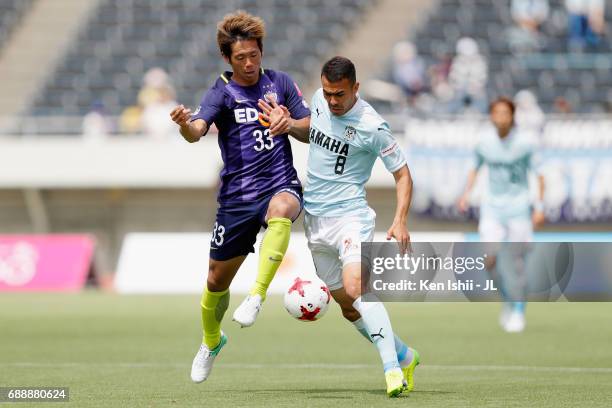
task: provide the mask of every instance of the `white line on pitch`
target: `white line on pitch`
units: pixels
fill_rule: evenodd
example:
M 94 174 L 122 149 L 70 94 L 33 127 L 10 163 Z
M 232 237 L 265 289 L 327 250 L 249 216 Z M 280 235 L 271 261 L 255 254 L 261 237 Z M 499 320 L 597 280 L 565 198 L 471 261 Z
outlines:
M 612 367 L 564 367 L 542 366 L 502 365 L 423 365 L 419 368 L 427 370 L 487 371 L 521 371 L 554 372 L 597 373 L 612 373 Z M 99 363 L 93 362 L 75 362 L 53 363 L 25 362 L 0 362 L 0 367 L 39 368 L 51 367 L 56 368 L 100 367 L 117 368 L 139 368 L 188 367 L 190 363 L 160 363 L 138 362 L 118 362 L 114 363 L 104 362 Z M 263 363 L 259 364 L 239 363 L 219 363 L 217 367 L 232 369 L 262 369 L 266 368 L 289 369 L 316 369 L 320 368 L 337 369 L 368 369 L 380 367 L 374 364 L 345 364 L 323 363 L 286 363 Z

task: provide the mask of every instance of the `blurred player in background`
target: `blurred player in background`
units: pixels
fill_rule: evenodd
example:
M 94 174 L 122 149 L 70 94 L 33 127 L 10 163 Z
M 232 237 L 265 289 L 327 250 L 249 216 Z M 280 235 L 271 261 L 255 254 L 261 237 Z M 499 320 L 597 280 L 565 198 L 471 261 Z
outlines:
M 515 125 L 515 106 L 511 99 L 501 97 L 492 102 L 489 110 L 492 127 L 487 127 L 481 135 L 475 154 L 475 168 L 470 171 L 464 192 L 458 203 L 459 211 L 466 212 L 469 206 L 468 201 L 478 173 L 484 163 L 488 168 L 488 193 L 481 204 L 479 226 L 479 233 L 481 242 L 531 242 L 533 238 L 533 230 L 544 223 L 543 201 L 544 195 L 544 177 L 538 173 L 538 200 L 531 206 L 528 179 L 530 171 L 540 172 L 535 146 L 535 142 L 530 133 L 521 131 Z M 501 291 L 506 301 L 500 320 L 502 327 L 508 332 L 519 332 L 525 329 L 525 300 L 527 284 L 524 268 L 526 254 L 524 250 L 522 256 L 502 262 L 498 258 L 496 267 L 497 273 L 502 276 Z M 516 288 L 515 293 L 510 293 L 510 287 Z
M 395 177 L 397 194 L 397 209 L 393 223 L 387 232 L 387 239 L 396 238 L 403 254 L 411 241 L 406 226 L 412 191 L 412 179 L 400 146 L 393 138 L 388 125 L 372 107 L 358 96 L 359 85 L 353 63 L 345 57 L 335 57 L 324 64 L 321 75 L 322 87 L 314 95 L 311 106 L 311 124 L 309 137 L 308 180 L 305 190 L 305 229 L 317 274 L 326 283 L 346 319 L 353 323 L 358 331 L 376 346 L 383 363 L 389 396 L 398 396 L 403 390 L 412 391 L 414 369 L 419 363 L 419 354 L 394 335 L 387 311 L 381 302 L 362 299 L 361 262 L 360 242 L 373 240 L 376 215 L 366 202 L 365 187 L 377 157 L 381 158 L 387 169 Z M 282 111 L 262 102 L 260 106 L 271 118 L 272 123 L 284 115 Z
M 302 188 L 292 161 L 292 150 L 286 133 L 307 137 L 309 125 L 309 110 L 295 82 L 285 73 L 261 68 L 265 29 L 263 20 L 242 11 L 225 16 L 218 25 L 217 40 L 222 56 L 232 68 L 232 72 L 225 72 L 205 94 L 197 111 L 193 113 L 182 105 L 172 110 L 171 117 L 180 127 L 180 133 L 188 142 L 196 142 L 205 135 L 213 122 L 219 130 L 218 141 L 224 163 L 221 175 L 222 184 L 218 196 L 219 205 L 211 241 L 208 276 L 201 300 L 203 335 L 202 345 L 193 361 L 191 377 L 194 382 L 202 382 L 209 376 L 214 359 L 228 340 L 219 326 L 229 303 L 229 285 L 249 252 L 253 252 L 257 234 L 262 226 L 268 227 L 261 245 L 257 278 L 249 295 L 234 313 L 234 319 L 244 327 L 252 325 L 266 296 L 267 289 L 287 250 L 292 222 L 298 217 L 302 207 Z M 285 105 L 290 117 L 272 126 L 265 122 L 257 108 L 260 99 Z

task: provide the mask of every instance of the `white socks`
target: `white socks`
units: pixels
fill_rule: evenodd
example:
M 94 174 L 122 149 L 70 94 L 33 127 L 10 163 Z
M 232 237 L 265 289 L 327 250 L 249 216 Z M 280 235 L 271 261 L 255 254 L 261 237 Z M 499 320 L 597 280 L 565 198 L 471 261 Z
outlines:
M 364 337 L 368 337 L 370 341 L 374 343 L 377 348 L 381 358 L 385 372 L 400 368 L 398 357 L 396 350 L 395 338 L 387 312 L 384 306 L 381 302 L 363 302 L 361 296 L 354 301 L 353 306 L 361 315 L 362 328 L 358 327 L 357 322 L 353 322 L 357 328 Z

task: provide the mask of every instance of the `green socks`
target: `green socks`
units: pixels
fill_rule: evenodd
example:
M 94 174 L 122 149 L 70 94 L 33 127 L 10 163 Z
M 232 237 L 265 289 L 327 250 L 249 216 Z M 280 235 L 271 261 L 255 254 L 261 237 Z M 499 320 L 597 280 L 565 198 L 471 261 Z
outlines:
M 271 218 L 268 222 L 268 227 L 262 242 L 260 250 L 258 272 L 256 281 L 250 292 L 251 295 L 259 294 L 265 300 L 267 290 L 274 277 L 276 272 L 280 265 L 286 252 L 289 243 L 292 221 L 286 218 Z
M 221 292 L 210 292 L 206 286 L 201 299 L 201 312 L 203 331 L 203 343 L 211 350 L 215 348 L 220 342 L 220 325 L 225 312 L 228 308 L 230 297 L 229 288 Z

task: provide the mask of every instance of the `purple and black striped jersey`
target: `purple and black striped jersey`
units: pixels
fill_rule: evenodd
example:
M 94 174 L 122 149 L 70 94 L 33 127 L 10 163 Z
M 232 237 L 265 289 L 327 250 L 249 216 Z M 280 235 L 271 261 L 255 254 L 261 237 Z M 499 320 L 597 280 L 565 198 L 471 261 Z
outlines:
M 191 120 L 204 119 L 209 126 L 214 122 L 219 132 L 218 141 L 224 165 L 220 175 L 222 183 L 218 195 L 219 204 L 228 204 L 253 201 L 266 196 L 285 186 L 299 186 L 300 182 L 294 167 L 290 142 L 287 135 L 280 135 L 273 138 L 269 136 L 269 129 L 259 122 L 258 98 L 270 101 L 275 98 L 278 104 L 286 106 L 294 119 L 300 119 L 310 115 L 310 111 L 296 83 L 284 72 L 262 69 L 258 83 L 251 86 L 240 86 L 231 79 L 231 72 L 224 73 L 206 93 Z

